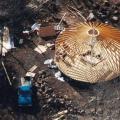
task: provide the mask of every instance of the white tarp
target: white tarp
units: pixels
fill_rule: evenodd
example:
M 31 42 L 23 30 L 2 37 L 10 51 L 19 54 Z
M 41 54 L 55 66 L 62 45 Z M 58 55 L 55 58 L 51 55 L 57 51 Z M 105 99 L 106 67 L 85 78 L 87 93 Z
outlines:
M 64 77 L 61 76 L 61 73 L 62 72 L 58 71 L 53 75 L 55 75 L 55 79 L 56 78 L 62 82 L 64 82 L 64 80 L 65 82 Z
M 4 57 L 6 52 L 7 53 L 10 49 L 14 48 L 14 43 L 11 41 L 8 27 L 4 27 L 3 36 L 3 38 L 0 38 L 3 40 L 1 41 L 2 47 L 1 45 L 2 49 L 2 54 Z
M 35 23 L 31 26 L 31 30 L 33 31 L 38 30 L 39 31 L 41 24 Z

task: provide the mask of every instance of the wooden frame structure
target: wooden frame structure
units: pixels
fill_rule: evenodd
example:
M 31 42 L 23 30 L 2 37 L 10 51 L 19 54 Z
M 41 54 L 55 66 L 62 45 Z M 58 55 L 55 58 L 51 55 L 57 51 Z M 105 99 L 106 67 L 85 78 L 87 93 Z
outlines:
M 95 22 L 84 22 L 71 26 L 70 28 L 66 28 L 58 37 L 55 44 L 55 62 L 59 69 L 66 75 L 75 80 L 86 82 L 94 83 L 100 81 L 106 81 L 115 78 L 120 75 L 120 30 L 111 26 L 107 24 Z

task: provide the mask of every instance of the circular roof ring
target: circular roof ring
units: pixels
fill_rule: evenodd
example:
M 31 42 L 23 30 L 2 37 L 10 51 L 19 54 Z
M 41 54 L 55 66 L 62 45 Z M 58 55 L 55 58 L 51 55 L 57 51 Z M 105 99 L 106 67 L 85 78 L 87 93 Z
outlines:
M 120 29 L 114 27 L 110 25 L 104 23 L 94 22 L 85 22 L 83 23 L 79 23 L 70 27 L 66 29 L 58 36 L 56 41 L 55 42 L 55 57 L 54 59 L 56 64 L 60 70 L 61 71 L 66 75 L 74 80 L 82 81 L 83 82 L 94 83 L 104 81 L 111 80 L 119 76 L 120 76 L 120 49 Z M 95 38 L 96 41 L 100 41 L 95 43 L 93 48 L 90 45 L 92 41 L 93 44 L 94 40 L 90 37 Z
M 93 28 L 87 31 L 89 33 L 87 34 L 94 37 L 99 35 L 99 31 L 96 29 Z

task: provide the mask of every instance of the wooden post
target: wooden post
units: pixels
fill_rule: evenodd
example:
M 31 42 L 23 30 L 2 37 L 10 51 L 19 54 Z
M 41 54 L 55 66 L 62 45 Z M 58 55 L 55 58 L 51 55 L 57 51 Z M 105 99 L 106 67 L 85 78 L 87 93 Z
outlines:
M 3 61 L 2 60 L 2 65 L 4 69 L 6 76 L 10 85 L 12 85 L 10 78 L 8 74 L 5 66 Z

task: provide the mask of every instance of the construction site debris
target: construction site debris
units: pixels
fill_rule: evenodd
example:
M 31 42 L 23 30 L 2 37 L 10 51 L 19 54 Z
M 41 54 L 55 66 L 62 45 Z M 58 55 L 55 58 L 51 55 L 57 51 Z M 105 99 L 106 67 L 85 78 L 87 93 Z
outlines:
M 44 65 L 45 64 L 51 65 L 53 61 L 53 59 L 48 59 L 44 61 Z
M 26 74 L 26 76 L 28 76 L 35 77 L 36 73 L 33 72 L 37 69 L 38 66 L 37 65 L 33 65 L 28 71 Z
M 35 77 L 36 73 L 31 72 L 27 72 L 26 75 L 27 76 Z
M 33 50 L 39 53 L 40 54 L 44 53 L 45 51 L 46 53 L 47 47 L 43 45 L 39 45 Z
M 95 16 L 91 10 L 87 18 L 88 21 L 90 21 L 96 18 L 95 17 Z
M 56 45 L 52 43 L 48 43 L 45 45 L 49 48 L 51 48 Z
M 19 44 L 23 44 L 23 41 L 25 40 L 21 39 L 19 40 Z
M 1 35 L 1 42 L 0 40 L 1 44 L 1 50 L 2 56 L 6 56 L 5 55 L 10 49 L 15 48 L 14 45 L 14 41 L 11 41 L 9 30 L 9 28 L 5 26 L 3 30 L 3 38 Z
M 55 73 L 55 77 L 59 80 L 63 82 L 65 81 L 64 78 L 63 76 L 62 78 L 62 75 L 60 71 L 59 71 Z
M 35 23 L 31 26 L 31 30 L 34 31 L 39 31 L 41 24 Z

